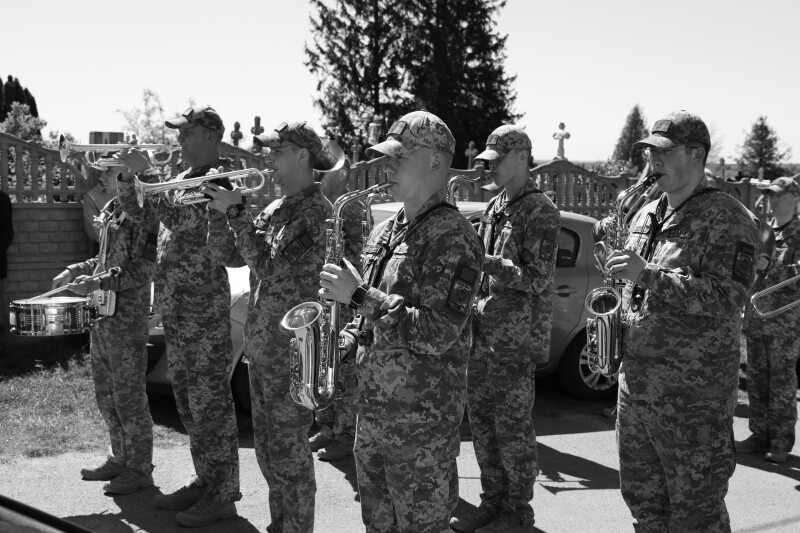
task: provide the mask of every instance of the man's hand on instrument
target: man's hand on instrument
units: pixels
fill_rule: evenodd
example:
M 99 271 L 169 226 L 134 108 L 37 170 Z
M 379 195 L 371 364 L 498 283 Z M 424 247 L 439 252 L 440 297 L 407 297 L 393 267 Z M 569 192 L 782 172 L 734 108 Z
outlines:
M 146 152 L 136 148 L 126 148 L 114 154 L 113 158 L 124 164 L 131 172 L 138 173 L 146 171 L 153 167 L 149 156 Z
M 97 278 L 83 275 L 76 278 L 73 282 L 69 283 L 68 288 L 71 291 L 84 296 L 88 295 L 95 291 L 100 289 L 100 280 Z
M 644 269 L 648 264 L 641 256 L 630 250 L 615 250 L 610 255 L 606 263 L 606 267 L 610 275 L 615 279 L 623 279 L 636 282 Z
M 67 269 L 63 271 L 53 279 L 51 289 L 56 289 L 68 284 L 72 281 L 72 276 L 71 272 Z
M 356 268 L 346 259 L 344 259 L 345 266 L 341 267 L 337 265 L 329 263 L 325 264 L 320 274 L 320 284 L 321 288 L 318 293 L 321 299 L 332 300 L 345 304 L 349 304 L 351 300 L 351 296 L 354 290 L 363 282 Z
M 199 191 L 208 195 L 213 199 L 208 204 L 208 209 L 213 209 L 224 214 L 229 206 L 239 204 L 243 204 L 243 198 L 239 188 L 235 186 L 231 191 L 215 183 L 206 183 Z

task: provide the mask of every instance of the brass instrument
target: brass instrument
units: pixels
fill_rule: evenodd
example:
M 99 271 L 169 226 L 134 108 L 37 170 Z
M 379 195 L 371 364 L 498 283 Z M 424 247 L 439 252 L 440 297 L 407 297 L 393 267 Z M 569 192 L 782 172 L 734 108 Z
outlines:
M 86 160 L 92 167 L 123 167 L 125 164 L 112 157 L 100 157 L 109 153 L 134 148 L 145 150 L 162 152 L 166 152 L 170 155 L 164 160 L 154 160 L 154 164 L 165 165 L 172 159 L 172 150 L 169 145 L 163 144 L 127 144 L 123 143 L 115 144 L 93 144 L 81 145 L 73 143 L 67 140 L 65 136 L 61 135 L 59 139 L 59 143 L 58 147 L 62 162 L 66 162 L 69 157 L 72 157 L 79 153 L 85 153 Z
M 286 313 L 281 322 L 282 327 L 294 333 L 296 342 L 290 350 L 290 394 L 295 403 L 313 410 L 327 407 L 335 400 L 341 388 L 339 373 L 340 368 L 339 333 L 341 328 L 340 319 L 340 303 L 320 298 L 320 302 L 307 302 L 299 304 Z M 342 211 L 347 203 L 363 197 L 383 193 L 394 184 L 389 182 L 382 182 L 364 190 L 346 193 L 334 202 L 332 218 L 328 220 L 329 227 L 326 231 L 326 240 L 325 263 L 341 264 L 344 246 Z
M 481 170 L 477 177 L 469 178 L 464 175 L 457 175 L 449 179 L 446 189 L 448 202 L 453 205 L 456 205 L 457 200 L 456 193 L 459 186 L 464 183 L 477 183 L 488 180 L 491 176 L 491 172 L 483 173 Z
M 623 358 L 622 335 L 622 297 L 621 290 L 626 282 L 614 280 L 604 265 L 612 251 L 623 249 L 627 239 L 627 216 L 623 209 L 625 202 L 634 195 L 652 186 L 661 175 L 653 173 L 647 176 L 637 184 L 621 192 L 616 199 L 612 223 L 606 233 L 605 241 L 596 242 L 594 249 L 594 256 L 597 267 L 603 274 L 605 286 L 593 289 L 585 298 L 585 307 L 596 316 L 587 319 L 587 335 L 588 367 L 593 372 L 598 372 L 607 377 L 613 376 L 618 370 Z
M 760 317 L 766 319 L 779 315 L 800 305 L 800 298 L 793 301 L 776 309 L 768 311 L 759 307 L 761 299 L 783 288 L 796 283 L 800 280 L 800 274 L 767 288 L 752 295 L 750 301 L 754 312 Z
M 745 324 L 749 317 L 750 307 L 760 318 L 767 319 L 776 316 L 792 309 L 800 305 L 800 299 L 795 300 L 776 309 L 771 310 L 767 310 L 760 306 L 765 297 L 800 281 L 800 275 L 785 280 L 753 294 L 750 299 L 750 303 L 745 312 Z M 759 256 L 764 255 L 770 258 L 771 267 L 776 246 L 774 230 L 769 224 L 762 222 L 759 229 Z M 768 269 L 758 273 L 754 285 L 757 286 L 764 278 Z
M 109 243 L 108 234 L 110 227 L 115 221 L 113 205 L 115 200 L 111 199 L 104 207 L 99 216 L 95 218 L 95 221 L 100 224 L 99 232 L 100 240 L 99 246 L 98 261 L 92 275 L 97 276 L 106 272 L 106 261 Z M 114 291 L 108 290 L 96 289 L 89 297 L 91 306 L 96 308 L 98 316 L 113 316 L 115 312 L 116 295 Z M 115 220 L 120 224 L 126 215 L 123 211 L 119 218 Z
M 242 194 L 247 194 L 257 191 L 263 187 L 267 176 L 271 174 L 272 170 L 261 170 L 253 168 L 239 170 L 222 173 L 214 173 L 187 179 L 170 181 L 152 184 L 143 182 L 137 178 L 134 178 L 134 188 L 139 205 L 144 206 L 144 197 L 164 193 L 168 202 L 174 205 L 188 205 L 206 202 L 210 200 L 205 194 L 199 191 L 202 186 L 220 179 L 227 179 L 236 184 Z M 182 190 L 190 190 L 196 189 L 198 190 L 183 195 L 179 199 L 169 194 Z M 251 187 L 247 187 L 246 180 L 249 178 L 259 178 L 259 182 Z
M 379 198 L 384 198 L 389 197 L 388 190 L 384 189 L 366 196 L 365 202 L 365 219 L 362 223 L 362 245 L 366 245 L 374 224 L 374 220 L 372 215 L 371 208 L 372 204 Z

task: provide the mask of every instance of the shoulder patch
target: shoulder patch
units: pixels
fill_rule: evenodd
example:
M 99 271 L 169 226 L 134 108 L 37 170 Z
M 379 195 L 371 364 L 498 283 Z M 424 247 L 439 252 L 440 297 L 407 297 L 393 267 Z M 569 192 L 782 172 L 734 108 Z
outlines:
M 755 266 L 755 259 L 756 251 L 754 246 L 741 240 L 737 242 L 732 271 L 732 279 L 748 287 L 752 283 Z
M 543 232 L 540 249 L 540 256 L 544 259 L 551 259 L 555 256 L 557 232 L 555 229 L 549 229 Z
M 292 262 L 296 262 L 313 246 L 314 240 L 309 231 L 306 230 L 295 238 L 295 239 L 288 244 L 283 253 Z
M 472 267 L 462 263 L 459 263 L 448 295 L 447 306 L 462 315 L 466 315 L 470 313 L 474 289 L 479 277 L 479 271 Z

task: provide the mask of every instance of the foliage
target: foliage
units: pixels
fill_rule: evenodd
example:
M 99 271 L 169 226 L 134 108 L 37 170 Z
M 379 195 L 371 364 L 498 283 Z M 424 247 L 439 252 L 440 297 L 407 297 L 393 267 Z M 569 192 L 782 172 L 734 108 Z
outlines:
M 623 167 L 631 166 L 636 171 L 640 171 L 645 168 L 646 163 L 641 150 L 633 150 L 634 143 L 646 137 L 648 132 L 645 123 L 645 118 L 642 109 L 637 103 L 629 113 L 616 145 L 610 162 L 612 166 Z
M 131 134 L 135 134 L 139 142 L 143 144 L 177 144 L 177 136 L 174 131 L 166 127 L 164 123 L 166 116 L 159 95 L 149 88 L 144 88 L 143 93 L 143 106 L 126 111 L 117 110 L 126 120 L 126 131 Z
M 457 142 L 454 166 L 460 168 L 468 166 L 464 151 L 471 139 L 479 145 L 501 124 L 517 122 L 521 117 L 513 109 L 517 94 L 511 87 L 517 76 L 508 76 L 505 71 L 505 45 L 507 37 L 497 35 L 495 19 L 497 12 L 505 6 L 505 0 L 415 0 L 409 3 L 413 8 L 406 62 L 409 81 L 409 89 L 416 99 L 416 107 L 427 109 L 441 118 L 450 128 Z
M 306 45 L 307 65 L 318 77 L 316 105 L 322 113 L 324 126 L 347 148 L 367 134 L 370 122 L 378 121 L 384 136 L 389 125 L 402 115 L 415 109 L 424 108 L 436 114 L 448 124 L 457 140 L 456 165 L 467 166 L 463 153 L 471 139 L 480 143 L 500 124 L 520 119 L 512 110 L 517 94 L 510 88 L 515 78 L 506 75 L 503 67 L 505 38 L 496 34 L 494 16 L 506 3 L 500 0 L 437 0 L 433 2 L 410 0 L 401 3 L 384 0 L 339 0 L 333 4 L 324 0 L 310 0 L 316 16 L 311 16 L 313 43 Z
M 610 159 L 606 161 L 592 165 L 589 165 L 588 169 L 601 175 L 606 176 L 619 176 L 624 175 L 631 176 L 638 175 L 640 171 L 630 160 L 626 161 Z
M 316 11 L 317 17 L 310 16 L 313 42 L 305 46 L 306 64 L 318 77 L 317 90 L 319 94 L 314 103 L 322 113 L 324 126 L 332 137 L 337 138 L 343 147 L 348 148 L 366 135 L 370 124 L 376 118 L 382 122 L 395 118 L 412 105 L 413 99 L 406 91 L 407 84 L 402 63 L 404 42 L 409 22 L 395 2 L 387 0 L 338 0 L 334 9 L 323 0 L 311 0 L 312 11 Z
M 34 98 L 28 89 L 23 87 L 18 79 L 8 74 L 7 80 L 3 88 L 4 97 L 0 99 L 0 120 L 6 119 L 7 114 L 11 112 L 13 103 L 17 102 L 21 104 L 25 104 L 29 106 L 29 113 L 34 117 L 38 117 L 38 109 Z
M 760 168 L 764 170 L 764 179 L 771 180 L 784 174 L 785 170 L 780 164 L 791 156 L 791 150 L 781 151 L 778 146 L 779 140 L 775 131 L 768 125 L 766 116 L 760 116 L 753 125 L 743 144 L 738 150 L 740 155 L 737 162 L 744 175 L 754 178 L 758 176 Z
M 41 131 L 47 124 L 47 122 L 32 115 L 28 105 L 15 101 L 12 102 L 10 111 L 3 122 L 0 125 L 0 131 L 13 135 L 25 141 L 42 141 Z

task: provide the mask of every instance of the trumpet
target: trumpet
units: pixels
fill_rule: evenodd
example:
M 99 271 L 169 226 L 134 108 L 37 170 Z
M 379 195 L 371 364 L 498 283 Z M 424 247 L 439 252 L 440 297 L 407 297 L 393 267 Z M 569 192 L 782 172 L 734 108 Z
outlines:
M 239 170 L 222 173 L 210 174 L 193 178 L 151 184 L 142 182 L 138 178 L 134 178 L 134 188 L 138 204 L 143 207 L 145 197 L 158 194 L 164 193 L 168 202 L 173 205 L 190 205 L 209 201 L 211 199 L 198 190 L 206 184 L 226 179 L 235 184 L 243 195 L 257 191 L 263 187 L 267 175 L 271 175 L 272 170 L 259 170 L 255 168 L 247 169 Z M 178 199 L 168 193 L 193 189 L 198 189 L 182 196 Z M 248 187 L 246 182 L 247 178 L 258 178 L 259 182 L 254 186 Z
M 165 144 L 128 144 L 124 143 L 114 144 L 90 144 L 82 145 L 73 143 L 67 140 L 64 135 L 60 135 L 58 148 L 62 162 L 66 162 L 68 158 L 80 153 L 85 153 L 85 157 L 88 163 L 94 167 L 100 166 L 107 167 L 120 167 L 126 165 L 112 157 L 100 157 L 109 153 L 134 148 L 151 151 L 166 152 L 170 155 L 164 160 L 154 160 L 155 164 L 164 165 L 168 163 L 172 157 L 172 150 L 170 146 Z
M 800 305 L 800 297 L 796 300 L 771 311 L 766 311 L 758 306 L 763 298 L 783 288 L 800 281 L 800 274 L 784 281 L 771 286 L 752 295 L 750 301 L 754 312 L 760 317 L 766 319 L 770 318 L 792 309 Z

